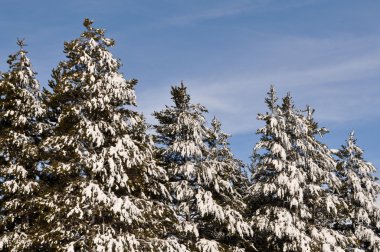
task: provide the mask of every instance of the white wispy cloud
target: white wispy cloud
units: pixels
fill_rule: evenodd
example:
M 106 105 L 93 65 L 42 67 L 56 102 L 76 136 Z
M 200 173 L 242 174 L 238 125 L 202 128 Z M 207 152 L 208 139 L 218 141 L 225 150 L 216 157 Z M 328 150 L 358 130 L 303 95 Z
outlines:
M 298 107 L 303 107 L 307 104 L 317 108 L 316 118 L 324 122 L 333 123 L 341 123 L 380 115 L 380 111 L 368 109 L 380 105 L 378 97 L 380 87 L 372 78 L 380 76 L 380 46 L 377 46 L 379 37 L 355 38 L 343 38 L 339 37 L 327 39 L 292 37 L 294 38 L 279 39 L 278 43 L 285 55 L 279 55 L 275 53 L 266 56 L 277 60 L 276 63 L 270 60 L 258 67 L 254 64 L 247 64 L 231 66 L 227 69 L 210 68 L 210 76 L 194 77 L 184 80 L 194 101 L 204 104 L 210 110 L 210 116 L 215 115 L 222 120 L 227 131 L 234 134 L 254 132 L 258 125 L 256 118 L 257 113 L 266 111 L 263 100 L 270 84 L 275 84 L 282 95 L 289 91 L 293 94 Z M 139 95 L 144 113 L 148 115 L 155 109 L 171 103 L 169 92 L 171 83 L 160 83 L 156 88 L 142 91 Z M 251 49 L 246 47 L 247 52 Z M 271 47 L 276 45 L 270 43 Z M 302 55 L 297 54 L 302 51 Z
M 217 19 L 230 16 L 236 15 L 245 12 L 249 11 L 253 6 L 249 5 L 245 5 L 241 6 L 231 6 L 219 7 L 212 9 L 205 10 L 193 13 L 186 14 L 178 16 L 171 17 L 163 20 L 161 24 L 170 25 L 183 25 L 192 24 L 208 20 Z
M 216 5 L 212 6 L 208 6 L 200 5 L 202 8 L 189 12 L 181 13 L 163 19 L 158 23 L 161 25 L 186 25 L 199 23 L 205 21 L 223 18 L 251 12 L 266 12 L 268 13 L 281 11 L 311 5 L 325 1 L 326 0 L 312 0 L 298 1 L 294 0 L 281 2 L 272 0 L 237 0 L 232 2 L 228 1 L 218 1 Z

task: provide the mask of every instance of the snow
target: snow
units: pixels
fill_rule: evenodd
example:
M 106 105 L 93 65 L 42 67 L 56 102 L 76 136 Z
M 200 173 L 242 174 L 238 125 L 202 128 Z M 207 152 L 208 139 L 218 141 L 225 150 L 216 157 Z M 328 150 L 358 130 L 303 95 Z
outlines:
M 39 83 L 36 79 L 26 52 L 23 48 L 24 44 L 23 40 L 18 40 L 19 50 L 15 53 L 10 55 L 8 59 L 9 68 L 7 72 L 2 72 L 0 77 L 1 115 L 1 131 L 0 135 L 1 149 L 0 154 L 1 158 L 0 177 L 1 202 L 0 215 L 0 249 L 8 251 L 25 251 L 29 249 L 33 235 L 30 231 L 35 224 L 33 213 L 36 209 L 36 200 L 40 187 L 36 175 L 38 172 L 38 138 L 40 131 L 46 127 L 41 119 L 45 116 L 45 110 L 40 98 L 40 88 Z
M 369 243 L 370 244 L 370 248 L 374 251 L 380 251 L 380 240 L 379 236 L 372 231 L 372 230 L 367 228 L 363 226 L 359 226 L 355 231 L 356 236 L 361 240 L 362 240 Z
M 200 252 L 218 252 L 220 251 L 217 242 L 210 240 L 204 239 L 202 238 L 197 242 L 196 246 Z
M 162 202 L 167 202 L 171 199 L 164 184 L 167 179 L 166 171 L 156 165 L 154 158 L 154 148 L 151 138 L 146 135 L 146 124 L 143 117 L 129 108 L 137 103 L 134 91 L 135 80 L 126 80 L 122 74 L 118 72 L 121 63 L 111 55 L 107 47 L 113 45 L 113 40 L 105 38 L 103 30 L 91 28 L 91 21 L 85 20 L 87 30 L 80 37 L 65 44 L 66 61 L 62 61 L 54 71 L 51 83 L 52 92 L 47 91 L 44 98 L 51 112 L 52 122 L 48 129 L 49 135 L 42 144 L 46 157 L 42 170 L 46 175 L 56 178 L 57 184 L 48 185 L 51 193 L 43 195 L 44 218 L 50 223 L 55 223 L 57 227 L 43 234 L 45 246 L 60 250 L 67 250 L 116 251 L 138 251 L 141 246 L 146 246 L 154 241 L 163 241 L 157 244 L 161 250 L 166 246 L 183 248 L 172 240 L 166 241 L 165 233 L 152 231 L 159 229 L 155 225 L 165 218 L 167 223 L 174 224 L 172 219 L 166 217 L 172 210 Z M 136 228 L 142 223 L 151 230 L 152 235 L 145 237 L 141 235 L 144 231 Z M 56 240 L 65 241 L 57 244 Z
M 219 234 L 228 232 L 227 237 L 236 234 L 242 239 L 253 234 L 250 224 L 244 218 L 237 207 L 239 205 L 244 207 L 243 201 L 233 186 L 237 179 L 236 174 L 241 174 L 239 163 L 233 156 L 228 147 L 227 135 L 220 130 L 221 124 L 215 118 L 211 124 L 211 129 L 205 125 L 205 119 L 203 114 L 206 110 L 199 104 L 194 105 L 190 103 L 190 98 L 186 93 L 186 88 L 182 83 L 181 86 L 173 87 L 172 93 L 175 106 L 167 107 L 163 110 L 154 114 L 160 123 L 154 126 L 158 133 L 156 137 L 158 143 L 162 145 L 161 150 L 161 161 L 169 171 L 170 189 L 174 199 L 173 207 L 185 233 L 192 233 L 192 236 L 203 238 L 194 245 L 201 251 L 220 251 L 216 241 L 220 239 Z M 208 227 L 204 224 L 207 219 L 213 223 L 217 223 L 221 228 L 212 231 L 207 231 Z M 186 240 L 190 245 L 195 241 L 187 239 Z
M 199 237 L 199 232 L 197 226 L 198 225 L 192 222 L 186 221 L 184 221 L 180 223 L 181 227 L 181 228 L 183 232 L 187 233 L 192 234 L 196 237 Z
M 96 248 L 96 252 L 122 252 L 127 250 L 133 252 L 138 251 L 139 243 L 135 236 L 133 235 L 119 235 L 115 236 L 115 232 L 110 229 L 109 229 L 104 232 L 100 234 L 97 234 L 94 239 L 94 247 Z
M 290 251 L 299 250 L 301 245 L 300 241 L 303 241 L 302 246 L 302 251 L 311 251 L 311 240 L 306 234 L 305 230 L 306 226 L 304 222 L 292 215 L 292 213 L 287 210 L 283 208 L 274 207 L 257 211 L 253 220 L 253 224 L 261 231 L 265 231 L 273 233 L 277 239 L 281 239 L 285 238 L 290 240 L 286 245 L 286 251 Z
M 280 145 L 276 143 L 273 143 L 273 144 L 271 148 L 271 152 L 272 150 L 273 154 L 278 155 L 282 160 L 286 160 L 286 152 L 284 148 Z
M 253 199 L 258 199 L 265 204 L 254 206 L 255 213 L 251 216 L 254 227 L 254 231 L 265 232 L 267 236 L 267 248 L 275 248 L 280 244 L 284 243 L 282 251 L 310 251 L 317 246 L 322 251 L 341 251 L 348 243 L 347 239 L 339 233 L 326 228 L 317 232 L 325 232 L 319 236 L 310 236 L 310 226 L 325 224 L 326 219 L 338 217 L 338 210 L 345 206 L 337 196 L 330 194 L 329 190 L 338 190 L 341 184 L 335 173 L 336 162 L 331 155 L 331 151 L 323 144 L 317 141 L 315 137 L 316 134 L 323 134 L 327 132 L 326 128 L 315 129 L 315 124 L 312 115 L 314 110 L 307 108 L 307 115 L 293 107 L 291 96 L 287 95 L 281 105 L 277 105 L 273 87 L 266 101 L 271 112 L 259 115 L 258 119 L 265 121 L 265 125 L 257 132 L 262 136 L 260 141 L 255 145 L 251 193 Z M 320 220 L 314 209 L 319 209 L 325 216 Z

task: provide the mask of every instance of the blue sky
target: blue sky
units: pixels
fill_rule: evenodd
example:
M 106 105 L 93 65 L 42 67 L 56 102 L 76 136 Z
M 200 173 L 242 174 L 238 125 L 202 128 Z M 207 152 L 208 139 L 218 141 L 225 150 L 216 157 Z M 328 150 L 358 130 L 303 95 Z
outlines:
M 257 138 L 255 131 L 261 125 L 256 119 L 257 113 L 266 111 L 263 100 L 270 84 L 274 84 L 281 96 L 290 91 L 299 108 L 309 104 L 316 109 L 315 118 L 332 132 L 322 140 L 332 148 L 338 148 L 344 141 L 349 132 L 354 129 L 358 138 L 358 143 L 365 151 L 365 157 L 380 168 L 380 55 L 380 1 L 326 0 L 236 0 L 232 1 L 218 0 L 161 0 L 109 1 L 89 0 L 47 1 L 43 0 L 29 1 L 19 1 L 3 0 L 1 5 L 0 28 L 0 71 L 7 71 L 6 57 L 17 49 L 15 42 L 17 38 L 26 38 L 30 57 L 41 84 L 45 86 L 52 70 L 63 57 L 63 42 L 76 38 L 83 31 L 82 22 L 85 16 L 95 20 L 95 26 L 105 28 L 108 36 L 114 38 L 117 42 L 112 51 L 123 63 L 122 71 L 127 78 L 136 78 L 140 81 L 137 87 L 138 110 L 144 113 L 150 123 L 154 122 L 150 115 L 155 110 L 171 102 L 169 94 L 170 86 L 185 82 L 194 102 L 203 103 L 209 110 L 209 118 L 216 116 L 222 121 L 225 131 L 232 134 L 232 148 L 236 156 L 247 162 Z

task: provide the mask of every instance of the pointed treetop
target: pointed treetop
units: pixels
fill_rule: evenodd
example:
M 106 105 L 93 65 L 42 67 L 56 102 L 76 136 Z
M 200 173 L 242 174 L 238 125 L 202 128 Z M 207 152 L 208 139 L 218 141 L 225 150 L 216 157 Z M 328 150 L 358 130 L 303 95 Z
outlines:
M 209 142 L 209 143 L 211 147 L 215 147 L 218 145 L 222 145 L 226 146 L 229 145 L 228 140 L 228 139 L 230 136 L 230 135 L 223 132 L 221 128 L 222 125 L 220 121 L 215 117 L 214 117 L 211 122 L 211 127 L 212 125 L 211 132 Z
M 347 140 L 346 139 L 347 147 L 351 149 L 355 148 L 356 144 L 356 139 L 354 130 L 352 130 L 349 134 Z
M 326 127 L 319 127 L 317 122 L 315 121 L 313 117 L 315 110 L 315 109 L 308 105 L 307 104 L 306 108 L 307 109 L 301 112 L 306 112 L 306 118 L 309 124 L 309 130 L 311 130 L 312 134 L 317 134 L 321 137 L 330 132 Z
M 211 122 L 211 127 L 212 125 L 211 132 L 209 142 L 209 143 L 211 146 L 215 146 L 217 143 L 217 139 L 219 136 L 221 132 L 221 123 L 214 115 L 214 117 Z
M 347 147 L 350 151 L 351 155 L 358 156 L 359 158 L 363 154 L 363 150 L 356 145 L 356 143 L 357 139 L 356 139 L 354 130 L 352 131 L 351 131 L 347 140 L 346 139 Z
M 349 135 L 348 142 L 350 143 L 354 143 L 354 145 L 356 141 L 355 134 L 354 130 L 352 130 Z
M 19 39 L 18 37 L 16 44 L 17 42 L 17 45 L 21 48 L 19 49 L 23 50 L 23 47 L 28 45 L 25 43 L 25 38 Z
M 347 161 L 346 159 L 350 160 L 351 159 L 363 159 L 363 157 L 364 151 L 358 146 L 357 145 L 357 139 L 356 139 L 354 131 L 352 131 L 348 134 L 348 138 L 345 141 L 345 145 L 341 145 L 341 149 L 340 150 L 337 154 L 337 156 Z
M 83 24 L 88 30 L 92 30 L 93 29 L 92 27 L 92 23 L 93 25 L 94 21 L 89 19 L 90 18 L 85 18 Z
M 92 38 L 93 39 L 96 41 L 101 41 L 107 46 L 112 46 L 116 43 L 115 42 L 113 39 L 109 39 L 104 37 L 105 33 L 105 29 L 93 28 L 92 23 L 93 25 L 94 21 L 87 18 L 84 19 L 83 25 L 86 27 L 87 31 L 83 32 L 81 36 L 82 37 L 90 39 Z
M 26 62 L 24 62 L 29 60 L 25 57 L 26 52 L 27 54 L 28 52 L 24 50 L 24 47 L 28 45 L 25 43 L 25 39 L 24 38 L 22 39 L 17 39 L 16 43 L 19 47 L 20 49 L 14 54 L 8 56 L 8 58 L 7 63 L 12 66 L 14 65 L 14 60 L 15 62 L 20 55 L 20 58 L 19 58 L 23 65 L 25 65 Z
M 187 89 L 183 82 L 182 81 L 180 86 L 173 86 L 171 92 L 172 98 L 177 108 L 185 109 L 188 108 L 190 101 L 190 96 L 187 94 L 186 89 Z
M 268 96 L 269 97 L 265 98 L 265 102 L 268 106 L 273 113 L 274 108 L 276 107 L 276 103 L 278 99 L 276 95 L 276 93 L 275 89 L 273 85 L 271 85 L 270 88 L 269 92 L 267 94 Z
M 309 120 L 311 120 L 313 115 L 315 111 L 316 110 L 312 108 L 308 105 L 306 106 L 307 118 Z
M 211 123 L 212 127 L 216 130 L 220 130 L 221 126 L 221 122 L 214 116 Z
M 27 52 L 24 48 L 26 44 L 24 39 L 17 39 L 16 43 L 19 47 L 19 50 L 13 54 L 9 55 L 7 61 L 8 66 L 9 64 L 9 71 L 3 74 L 7 75 L 6 79 L 10 80 L 12 84 L 19 88 L 28 89 L 32 93 L 37 96 L 39 92 L 39 82 L 35 78 L 36 72 L 33 71 L 31 65 L 29 58 L 27 56 Z M 14 79 L 12 81 L 9 79 Z
M 286 96 L 283 98 L 283 102 L 282 107 L 283 111 L 290 111 L 294 109 L 294 105 L 293 98 L 292 99 L 291 95 L 289 91 Z

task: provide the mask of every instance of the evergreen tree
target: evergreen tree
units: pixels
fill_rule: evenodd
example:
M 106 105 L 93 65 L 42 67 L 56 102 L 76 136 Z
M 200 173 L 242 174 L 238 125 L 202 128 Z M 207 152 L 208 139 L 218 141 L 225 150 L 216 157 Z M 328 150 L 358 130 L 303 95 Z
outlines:
M 250 189 L 250 204 L 252 215 L 252 221 L 255 233 L 254 243 L 260 251 L 343 251 L 341 247 L 348 242 L 345 237 L 328 226 L 329 217 L 336 215 L 340 200 L 331 192 L 339 188 L 339 181 L 331 173 L 335 167 L 335 163 L 328 148 L 315 139 L 315 134 L 325 134 L 326 129 L 318 127 L 312 117 L 312 112 L 309 108 L 306 116 L 295 108 L 290 94 L 284 97 L 281 106 L 277 105 L 277 99 L 274 88 L 270 88 L 266 102 L 271 112 L 264 114 L 259 114 L 258 119 L 265 122 L 265 126 L 257 131 L 261 138 L 254 148 L 252 178 L 252 185 Z
M 41 234 L 41 243 L 46 247 L 54 250 L 85 251 L 174 251 L 183 247 L 170 237 L 166 228 L 171 226 L 173 212 L 163 203 L 171 199 L 163 183 L 166 179 L 166 171 L 156 165 L 153 156 L 153 141 L 146 133 L 146 125 L 141 115 L 129 108 L 136 105 L 134 88 L 137 80 L 125 80 L 119 70 L 120 64 L 107 49 L 114 45 L 114 40 L 104 37 L 104 30 L 93 28 L 91 20 L 85 19 L 84 24 L 86 31 L 81 34 L 80 38 L 65 43 L 64 48 L 67 60 L 61 62 L 53 72 L 53 79 L 49 84 L 53 92 L 45 91 L 44 99 L 49 109 L 49 116 L 52 127 L 50 136 L 44 140 L 44 149 L 46 153 L 43 180 L 47 181 L 49 190 L 45 195 L 47 211 L 46 219 L 51 227 L 47 225 L 45 233 Z
M 39 84 L 31 67 L 31 63 L 27 56 L 27 52 L 24 48 L 25 44 L 23 40 L 18 40 L 17 43 L 20 48 L 15 54 L 9 56 L 7 63 L 9 64 L 9 70 L 1 75 L 0 86 L 0 205 L 0 251 L 30 251 L 35 249 L 35 239 L 36 225 L 39 214 L 39 202 L 38 198 L 40 187 L 38 182 L 39 166 L 39 152 L 38 145 L 40 141 L 40 134 L 44 126 L 40 121 L 44 115 L 44 109 L 40 101 Z
M 190 251 L 236 251 L 240 249 L 245 236 L 251 235 L 251 229 L 242 216 L 240 211 L 244 206 L 235 188 L 238 182 L 242 181 L 240 171 L 241 163 L 234 159 L 227 145 L 227 136 L 220 131 L 220 123 L 214 119 L 212 131 L 205 126 L 204 113 L 208 111 L 199 104 L 190 104 L 190 96 L 186 93 L 186 88 L 182 82 L 181 86 L 172 87 L 171 93 L 174 105 L 154 114 L 159 123 L 155 128 L 157 132 L 156 140 L 161 148 L 159 155 L 162 166 L 167 168 L 169 175 L 169 188 L 173 198 L 173 207 L 180 222 L 180 232 L 179 236 Z
M 247 209 L 244 199 L 246 195 L 248 184 L 248 180 L 245 171 L 245 167 L 241 160 L 235 159 L 229 147 L 228 135 L 221 130 L 221 124 L 215 117 L 211 123 L 211 128 L 209 131 L 207 139 L 208 152 L 204 162 L 201 164 L 205 174 L 208 173 L 209 181 L 205 181 L 208 187 L 207 188 L 212 194 L 216 204 L 215 209 L 219 209 L 224 213 L 226 220 L 221 223 L 219 219 L 215 218 L 209 224 L 207 219 L 202 225 L 204 228 L 204 232 L 208 232 L 210 237 L 219 237 L 221 243 L 223 244 L 226 251 L 238 251 L 240 246 L 246 251 L 251 251 L 255 250 L 254 246 L 245 239 L 252 237 L 253 233 L 247 225 L 244 214 Z M 236 221 L 240 222 L 235 227 L 233 226 Z
M 337 171 L 343 183 L 340 194 L 346 204 L 346 208 L 337 224 L 337 228 L 344 231 L 347 236 L 356 236 L 357 243 L 355 245 L 356 251 L 380 251 L 380 210 L 375 204 L 376 197 L 380 192 L 380 187 L 373 175 L 376 170 L 374 166 L 363 159 L 363 150 L 356 145 L 356 141 L 353 131 L 344 145 L 336 154 L 339 158 L 337 167 Z

